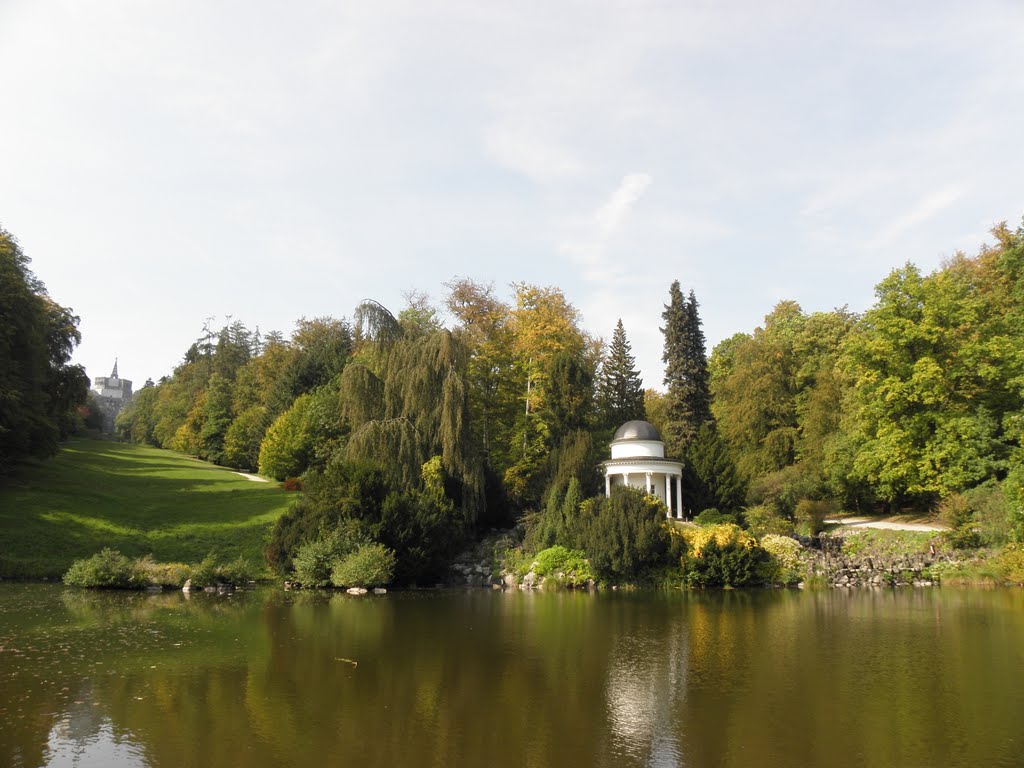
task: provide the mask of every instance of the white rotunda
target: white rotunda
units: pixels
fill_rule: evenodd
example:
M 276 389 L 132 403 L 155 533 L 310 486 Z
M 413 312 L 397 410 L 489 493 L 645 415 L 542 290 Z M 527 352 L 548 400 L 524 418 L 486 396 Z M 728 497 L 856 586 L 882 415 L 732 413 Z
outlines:
M 683 463 L 665 457 L 664 443 L 655 427 L 647 421 L 635 420 L 625 423 L 616 430 L 611 445 L 611 459 L 602 463 L 605 475 L 606 495 L 610 496 L 613 487 L 623 485 L 644 490 L 662 500 L 668 509 L 667 517 L 683 518 L 683 509 L 681 487 Z

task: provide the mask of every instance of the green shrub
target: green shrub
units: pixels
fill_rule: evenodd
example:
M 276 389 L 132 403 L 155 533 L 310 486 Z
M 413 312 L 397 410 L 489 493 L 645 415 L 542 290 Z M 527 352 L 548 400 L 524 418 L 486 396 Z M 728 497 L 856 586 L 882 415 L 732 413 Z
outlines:
M 824 530 L 824 520 L 832 511 L 832 504 L 828 501 L 802 499 L 797 503 L 794 514 L 796 521 L 797 532 L 805 536 L 816 536 Z
M 211 552 L 199 563 L 192 566 L 191 573 L 192 585 L 196 587 L 209 586 L 214 586 L 220 583 L 217 559 L 215 553 Z
M 533 557 L 529 555 L 525 549 L 520 547 L 513 547 L 505 550 L 501 558 L 502 566 L 503 570 L 508 573 L 514 574 L 520 579 L 526 575 L 530 571 L 533 561 Z
M 779 512 L 777 507 L 769 502 L 746 508 L 743 514 L 747 527 L 754 536 L 759 538 L 768 534 L 785 535 L 792 534 L 794 530 L 793 523 Z
M 693 522 L 698 525 L 703 526 L 730 523 L 736 524 L 738 521 L 736 514 L 727 513 L 723 513 L 714 508 L 702 510 L 694 519 Z
M 957 528 L 944 532 L 942 536 L 944 542 L 952 548 L 961 550 L 968 549 L 975 549 L 982 546 L 982 540 L 980 534 L 970 522 Z
M 242 585 L 255 580 L 258 574 L 256 568 L 247 560 L 244 557 L 240 556 L 234 560 L 219 566 L 217 572 L 221 583 L 236 585 Z
M 332 572 L 336 563 L 352 551 L 350 543 L 336 531 L 308 542 L 298 547 L 293 558 L 295 577 L 304 587 L 325 587 L 332 585 Z
M 1002 580 L 1015 584 L 1024 584 L 1024 545 L 1016 544 L 1008 544 L 993 560 Z
M 669 547 L 669 534 L 664 525 L 665 508 L 662 502 L 638 489 L 617 485 L 609 498 L 598 497 L 593 504 L 581 504 L 580 514 L 582 526 L 580 539 L 594 572 L 607 581 L 632 580 L 644 577 L 652 569 L 665 562 Z
M 192 569 L 189 565 L 182 563 L 162 563 L 154 561 L 151 556 L 147 555 L 136 562 L 137 566 L 142 569 L 149 584 L 167 587 L 181 588 L 191 576 Z
M 583 585 L 594 576 L 584 552 L 577 550 L 570 550 L 557 545 L 539 552 L 533 562 L 533 570 L 537 575 L 558 580 L 574 587 Z
M 393 578 L 396 561 L 394 552 L 380 543 L 363 544 L 354 552 L 336 561 L 330 575 L 330 581 L 334 586 L 357 587 L 374 587 L 388 585 Z
M 74 561 L 63 577 L 64 583 L 71 586 L 98 588 L 138 589 L 146 586 L 148 582 L 145 570 L 140 564 L 117 551 L 109 548 L 105 549 L 89 558 Z
M 939 506 L 939 513 L 942 520 L 952 531 L 973 524 L 973 514 L 967 498 L 963 494 L 955 493 L 943 499 Z
M 984 545 L 997 545 L 1005 543 L 1013 538 L 1014 530 L 1010 501 L 1004 491 L 1005 487 L 992 480 L 964 492 L 963 496 L 969 505 L 978 532 Z

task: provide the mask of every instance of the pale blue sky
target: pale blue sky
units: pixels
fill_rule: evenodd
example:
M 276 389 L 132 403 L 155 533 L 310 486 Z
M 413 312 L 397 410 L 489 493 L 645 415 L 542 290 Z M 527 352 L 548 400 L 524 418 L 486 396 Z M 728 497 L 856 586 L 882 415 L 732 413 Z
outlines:
M 975 252 L 997 220 L 1019 223 L 1024 210 L 1024 9 L 1020 0 L 960 2 L 479 2 L 141 2 L 137 0 L 0 0 L 0 224 L 16 236 L 56 300 L 80 313 L 83 342 L 76 356 L 92 376 L 107 374 L 116 354 L 122 375 L 137 381 L 169 373 L 210 315 L 289 333 L 299 316 L 348 315 L 365 296 L 400 310 L 403 291 L 424 290 L 440 303 L 444 282 L 457 275 L 495 283 L 505 298 L 511 281 L 559 285 L 582 312 L 587 330 L 606 337 L 621 316 L 648 386 L 662 385 L 660 315 L 672 279 L 697 292 L 709 344 L 754 327 L 783 298 L 810 310 L 869 307 L 874 284 L 908 259 L 929 271 L 957 249 Z

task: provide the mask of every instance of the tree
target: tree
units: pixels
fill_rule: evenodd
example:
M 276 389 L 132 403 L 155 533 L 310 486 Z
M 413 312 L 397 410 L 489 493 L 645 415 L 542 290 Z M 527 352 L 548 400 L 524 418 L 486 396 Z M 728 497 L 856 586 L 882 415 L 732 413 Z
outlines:
M 1019 329 L 1013 321 L 1017 303 L 1003 300 L 1014 281 L 1000 268 L 1007 265 L 998 252 L 984 250 L 975 260 L 961 256 L 927 277 L 911 264 L 894 271 L 876 287 L 877 302 L 844 344 L 841 368 L 853 383 L 844 417 L 844 431 L 849 435 L 853 475 L 874 487 L 881 498 L 892 503 L 925 503 L 1005 474 L 1010 453 L 1018 446 L 1017 436 L 1006 432 L 1013 416 L 1022 410 L 1021 386 L 1024 364 Z
M 87 401 L 88 379 L 80 366 L 69 364 L 71 353 L 81 339 L 77 326 L 79 320 L 70 309 L 61 306 L 51 299 L 44 286 L 29 270 L 29 261 L 14 238 L 0 228 L 0 473 L 5 472 L 12 463 L 27 457 L 45 457 L 57 452 L 58 441 L 74 422 L 74 413 Z
M 593 379 L 592 372 L 582 359 L 567 352 L 560 352 L 552 360 L 549 376 L 546 409 L 545 415 L 549 425 L 549 440 L 552 445 L 558 445 L 567 433 L 585 428 L 588 424 L 593 398 Z
M 630 420 L 646 420 L 645 397 L 641 378 L 635 367 L 635 361 L 620 318 L 613 332 L 612 340 L 602 365 L 598 388 L 598 400 L 601 426 L 607 429 L 613 429 Z
M 353 431 L 344 452 L 349 461 L 371 461 L 383 467 L 402 491 L 418 491 L 421 487 L 421 466 L 433 457 L 438 457 L 452 487 L 452 494 L 467 522 L 475 522 L 483 496 L 483 472 L 472 436 L 465 379 L 467 349 L 446 328 L 430 332 L 407 332 L 387 309 L 375 302 L 364 302 L 356 310 L 356 329 L 360 344 L 352 372 L 340 378 L 341 403 L 347 426 Z
M 670 286 L 670 301 L 662 315 L 666 325 L 661 329 L 665 338 L 663 358 L 666 367 L 664 379 L 667 403 L 664 438 L 670 455 L 681 456 L 685 454 L 687 444 L 694 439 L 702 426 L 713 421 L 705 342 L 698 311 L 698 306 L 693 290 L 685 300 L 677 280 Z
M 466 348 L 469 357 L 466 371 L 471 425 L 485 461 L 499 478 L 519 457 L 514 435 L 520 413 L 520 389 L 514 374 L 515 360 L 510 306 L 495 297 L 493 284 L 481 284 L 468 279 L 458 279 L 446 284 L 448 291 L 445 301 L 446 308 L 458 321 L 453 332 Z

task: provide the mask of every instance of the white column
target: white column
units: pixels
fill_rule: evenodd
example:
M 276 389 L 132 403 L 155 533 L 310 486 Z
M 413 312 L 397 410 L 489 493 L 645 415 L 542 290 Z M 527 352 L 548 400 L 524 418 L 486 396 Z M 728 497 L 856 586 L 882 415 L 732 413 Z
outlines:
M 610 497 L 611 489 L 610 471 L 606 471 L 605 479 L 606 481 L 605 486 L 606 484 L 606 497 Z
M 627 471 L 622 473 L 623 479 L 623 484 L 628 487 L 629 487 L 629 479 L 630 475 Z
M 672 519 L 671 481 L 671 474 L 665 474 L 665 500 L 667 511 L 666 516 Z
M 677 518 L 683 518 L 683 504 L 681 482 L 682 476 L 681 474 L 676 477 L 677 485 L 677 502 L 676 506 Z
M 647 472 L 645 477 L 646 487 L 646 492 L 649 496 L 652 491 L 652 473 Z

